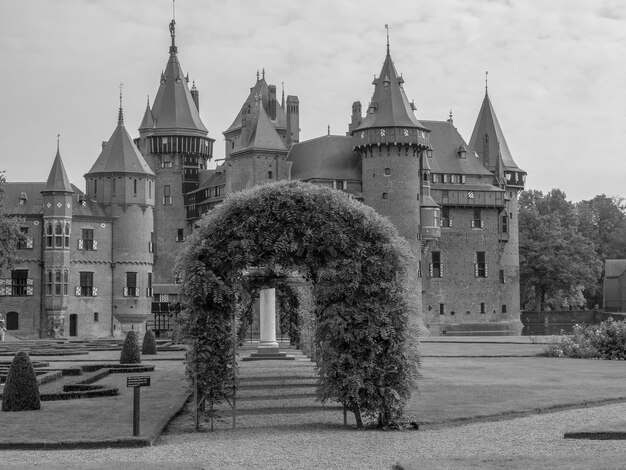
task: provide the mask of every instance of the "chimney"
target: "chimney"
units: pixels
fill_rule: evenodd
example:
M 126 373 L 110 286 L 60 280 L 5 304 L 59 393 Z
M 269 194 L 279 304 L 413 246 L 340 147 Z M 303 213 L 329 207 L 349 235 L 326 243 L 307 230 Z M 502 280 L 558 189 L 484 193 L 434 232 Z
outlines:
M 198 111 L 199 113 L 199 92 L 195 85 L 195 80 L 194 80 L 192 85 L 191 92 L 190 91 L 193 100 L 195 104 Z

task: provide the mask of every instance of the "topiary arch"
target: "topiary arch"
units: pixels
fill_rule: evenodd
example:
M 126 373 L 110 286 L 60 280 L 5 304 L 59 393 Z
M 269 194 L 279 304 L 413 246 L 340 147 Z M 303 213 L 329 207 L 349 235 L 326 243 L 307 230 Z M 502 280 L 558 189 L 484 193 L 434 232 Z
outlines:
M 399 418 L 410 394 L 417 384 L 419 360 L 416 334 L 410 326 L 410 317 L 417 316 L 408 283 L 409 263 L 415 262 L 407 243 L 388 220 L 344 193 L 316 185 L 298 182 L 279 182 L 232 194 L 223 203 L 204 216 L 198 228 L 188 240 L 178 262 L 185 308 L 181 317 L 183 331 L 190 345 L 187 372 L 190 378 L 197 372 L 199 388 L 215 403 L 232 394 L 237 379 L 232 360 L 235 345 L 232 332 L 232 316 L 239 317 L 242 296 L 251 289 L 244 273 L 251 267 L 262 266 L 279 273 L 299 273 L 313 285 L 315 337 L 319 382 L 317 394 L 321 401 L 333 400 L 342 403 L 355 414 L 358 426 L 362 426 L 362 415 L 377 418 L 381 426 L 391 425 Z

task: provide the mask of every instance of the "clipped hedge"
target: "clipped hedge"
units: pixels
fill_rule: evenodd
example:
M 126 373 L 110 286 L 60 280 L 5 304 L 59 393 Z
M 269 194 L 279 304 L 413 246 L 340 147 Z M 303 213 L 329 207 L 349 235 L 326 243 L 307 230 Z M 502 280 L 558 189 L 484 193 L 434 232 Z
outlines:
M 561 338 L 555 343 L 547 346 L 545 351 L 547 356 L 556 357 L 585 358 L 590 358 L 610 360 L 626 360 L 626 321 L 614 321 L 612 317 L 598 325 L 591 325 L 586 327 L 582 325 L 575 325 L 571 335 L 566 335 Z
M 138 342 L 138 337 L 135 331 L 131 329 L 127 334 L 126 338 L 121 351 L 120 360 L 120 364 L 137 364 L 141 363 L 141 353 Z
M 143 339 L 141 353 L 145 355 L 157 355 L 157 349 L 155 336 L 152 330 L 147 329 Z
M 4 389 L 2 400 L 2 411 L 20 411 L 39 410 L 41 406 L 40 403 L 40 397 L 37 379 L 34 368 L 27 353 L 20 350 L 16 355 L 11 364 Z

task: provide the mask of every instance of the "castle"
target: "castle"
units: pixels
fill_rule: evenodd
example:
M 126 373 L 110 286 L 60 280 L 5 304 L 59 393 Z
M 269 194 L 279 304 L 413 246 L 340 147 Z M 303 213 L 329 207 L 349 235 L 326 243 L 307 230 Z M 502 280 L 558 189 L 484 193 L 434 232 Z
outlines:
M 300 142 L 298 96 L 277 96 L 276 86 L 268 85 L 262 72 L 229 128 L 225 132 L 225 160 L 214 169 L 206 169 L 212 158 L 214 143 L 200 117 L 199 90 L 190 84 L 179 63 L 174 21 L 170 22 L 169 58 L 151 107 L 149 102 L 139 128 L 139 137 L 133 140 L 125 128 L 121 104 L 116 128 L 85 177 L 85 193 L 69 182 L 58 147 L 47 182 L 5 184 L 5 211 L 21 219 L 21 229 L 27 240 L 19 246 L 20 263 L 0 274 L 0 310 L 7 318 L 7 328 L 24 337 L 58 337 L 85 338 L 118 336 L 131 329 L 143 331 L 147 325 L 159 332 L 167 331 L 180 305 L 180 288 L 174 268 L 176 256 L 198 219 L 232 192 L 278 180 L 298 179 L 344 191 L 389 218 L 409 243 L 415 256 L 413 278 L 424 325 L 435 334 L 461 330 L 513 332 L 520 330 L 517 194 L 524 188 L 525 174 L 514 162 L 486 91 L 470 141 L 466 143 L 454 126 L 452 116 L 446 121 L 418 120 L 404 90 L 404 79 L 397 72 L 388 50 L 364 115 L 361 103 L 354 101 L 346 135 L 328 135 Z

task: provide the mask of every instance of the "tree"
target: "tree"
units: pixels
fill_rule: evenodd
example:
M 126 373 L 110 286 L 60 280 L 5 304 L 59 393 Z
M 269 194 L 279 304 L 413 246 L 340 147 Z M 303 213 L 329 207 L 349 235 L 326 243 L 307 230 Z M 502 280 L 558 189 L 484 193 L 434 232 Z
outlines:
M 157 348 L 156 343 L 155 336 L 152 330 L 146 328 L 146 332 L 143 339 L 141 352 L 145 355 L 157 355 Z
M 601 263 L 597 256 L 594 243 L 578 231 L 577 217 L 574 205 L 566 200 L 565 194 L 559 190 L 553 190 L 544 196 L 540 191 L 525 191 L 520 197 L 519 225 L 520 243 L 520 278 L 522 303 L 527 307 L 543 310 L 546 306 L 559 307 L 555 301 L 569 303 L 577 298 L 580 302 L 582 290 L 594 287 L 601 272 Z
M 12 362 L 7 377 L 2 398 L 2 411 L 27 411 L 40 409 L 40 395 L 36 375 L 33 366 L 27 353 L 23 351 L 17 353 Z
M 3 170 L 0 174 L 0 270 L 6 266 L 11 267 L 18 260 L 17 251 L 18 242 L 26 240 L 20 230 L 19 219 L 9 216 L 4 210 L 4 192 L 5 176 Z
M 130 330 L 127 334 L 126 338 L 121 351 L 120 362 L 122 364 L 137 364 L 141 363 L 141 354 L 138 341 L 138 336 L 134 330 Z

